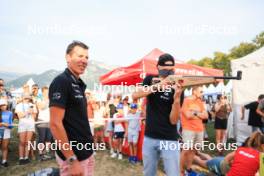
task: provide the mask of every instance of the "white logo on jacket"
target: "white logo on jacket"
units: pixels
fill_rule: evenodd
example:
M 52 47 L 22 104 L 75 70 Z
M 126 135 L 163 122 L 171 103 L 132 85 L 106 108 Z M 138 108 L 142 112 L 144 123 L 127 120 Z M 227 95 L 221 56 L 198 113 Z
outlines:
M 59 92 L 55 92 L 54 94 L 53 92 L 52 99 L 55 100 L 59 100 L 61 97 L 61 93 Z
M 80 99 L 84 98 L 83 97 L 82 95 L 75 95 L 75 98 Z

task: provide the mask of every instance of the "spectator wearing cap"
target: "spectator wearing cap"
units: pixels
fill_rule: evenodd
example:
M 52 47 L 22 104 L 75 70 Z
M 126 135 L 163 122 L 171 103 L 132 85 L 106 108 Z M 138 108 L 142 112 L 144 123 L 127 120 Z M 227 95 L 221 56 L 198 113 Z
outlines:
M 11 134 L 12 122 L 13 114 L 12 112 L 7 110 L 7 106 L 8 106 L 7 100 L 3 99 L 0 99 L 0 142 L 2 145 L 1 150 L 2 148 L 2 160 L 1 165 L 5 167 L 8 167 L 7 159 L 8 157 L 8 151 L 9 139 L 11 138 Z
M 29 157 L 29 151 L 30 151 L 28 146 L 31 140 L 32 140 L 33 134 L 35 131 L 35 121 L 37 113 L 37 109 L 35 105 L 30 102 L 31 100 L 32 102 L 32 96 L 31 98 L 30 94 L 25 94 L 24 93 L 22 102 L 17 105 L 15 111 L 17 113 L 19 120 L 18 126 L 19 140 L 19 164 L 21 165 L 29 163 L 30 161 L 28 155 Z
M 130 106 L 130 112 L 127 116 L 128 120 L 128 138 L 130 153 L 129 162 L 133 163 L 133 164 L 137 162 L 137 146 L 139 134 L 140 128 L 140 111 L 139 113 L 137 104 L 133 103 Z
M 123 140 L 126 135 L 125 133 L 126 131 L 126 125 L 124 121 L 119 119 L 125 118 L 124 117 L 123 110 L 123 104 L 121 103 L 119 103 L 116 108 L 117 111 L 118 112 L 113 115 L 114 123 L 114 143 L 116 143 L 115 147 L 114 148 L 114 153 L 110 156 L 113 158 L 118 157 L 119 160 L 123 159 L 122 153 L 122 146 Z
M 177 84 L 171 86 L 166 88 L 168 81 L 166 78 L 170 75 L 174 74 L 174 70 L 175 62 L 173 57 L 169 54 L 162 54 L 159 58 L 157 63 L 158 75 L 152 75 L 146 76 L 143 82 L 143 87 L 137 89 L 137 91 L 132 94 L 132 99 L 137 99 L 147 97 L 146 110 L 146 123 L 144 140 L 143 145 L 143 158 L 144 172 L 143 170 L 145 176 L 152 176 L 157 175 L 157 171 L 158 161 L 162 158 L 164 165 L 164 169 L 167 176 L 172 176 L 179 175 L 180 171 L 179 170 L 180 149 L 178 139 L 179 139 L 179 135 L 177 131 L 176 125 L 178 121 L 180 113 L 180 100 L 182 92 L 181 85 Z M 170 145 L 179 146 L 176 148 L 165 148 L 160 146 L 162 143 Z

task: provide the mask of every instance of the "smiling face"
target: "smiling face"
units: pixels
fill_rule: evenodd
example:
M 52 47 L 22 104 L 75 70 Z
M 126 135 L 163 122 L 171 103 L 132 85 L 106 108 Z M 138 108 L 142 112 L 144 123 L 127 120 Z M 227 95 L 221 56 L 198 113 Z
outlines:
M 79 46 L 75 46 L 71 52 L 72 53 L 67 54 L 66 57 L 67 62 L 68 66 L 68 67 L 75 76 L 80 77 L 78 76 L 84 73 L 86 68 L 88 64 L 88 49 L 85 49 Z

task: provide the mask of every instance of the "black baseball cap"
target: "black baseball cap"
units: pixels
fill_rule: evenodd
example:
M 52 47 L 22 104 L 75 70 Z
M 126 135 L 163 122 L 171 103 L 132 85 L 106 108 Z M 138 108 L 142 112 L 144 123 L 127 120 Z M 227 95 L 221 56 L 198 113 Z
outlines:
M 174 66 L 175 65 L 175 61 L 173 57 L 173 56 L 170 55 L 170 54 L 164 53 L 166 54 L 163 54 L 159 57 L 157 65 L 164 66 Z M 171 64 L 166 64 L 167 61 L 171 61 L 173 63 Z

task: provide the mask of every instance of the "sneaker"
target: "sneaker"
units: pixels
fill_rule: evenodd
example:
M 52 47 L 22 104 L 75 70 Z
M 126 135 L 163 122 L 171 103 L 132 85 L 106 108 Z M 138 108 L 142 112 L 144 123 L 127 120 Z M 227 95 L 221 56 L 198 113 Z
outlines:
M 23 163 L 24 161 L 24 164 L 26 164 L 30 163 L 30 160 L 28 159 L 24 159 Z
M 122 160 L 123 158 L 122 154 L 119 154 L 118 156 L 118 160 Z
M 186 171 L 186 176 L 197 176 L 197 173 L 195 172 L 191 169 L 187 170 Z
M 130 164 L 132 161 L 132 156 L 128 156 L 130 157 L 128 159 Z
M 117 157 L 117 153 L 114 152 L 111 156 L 111 158 L 116 158 Z
M 136 164 L 138 161 L 138 160 L 137 156 L 135 156 L 134 155 L 133 160 Z
M 23 165 L 24 163 L 24 159 L 19 159 L 19 165 Z
M 45 154 L 39 154 L 39 161 L 43 161 L 44 155 Z
M 5 163 L 1 163 L 2 166 L 4 167 L 8 167 L 9 165 L 6 161 Z
M 113 154 L 114 152 L 114 150 L 112 149 L 110 149 L 110 154 Z

